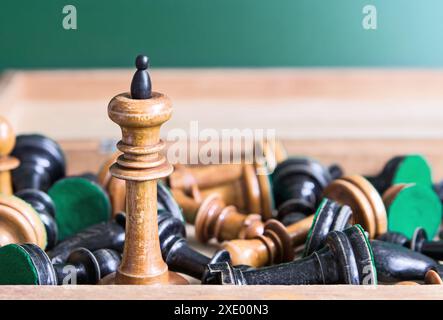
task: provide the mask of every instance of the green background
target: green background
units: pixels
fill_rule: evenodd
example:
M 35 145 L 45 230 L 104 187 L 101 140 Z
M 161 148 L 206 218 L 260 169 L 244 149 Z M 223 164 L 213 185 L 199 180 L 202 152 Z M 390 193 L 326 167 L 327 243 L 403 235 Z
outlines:
M 443 0 L 200 0 L 64 0 L 25 1 L 21 0 L 0 0 L 0 69 L 11 68 L 83 67 L 126 67 L 132 65 L 135 55 L 142 52 L 150 56 L 152 65 L 164 67 L 251 66 L 404 66 L 428 67 L 443 66 Z M 62 29 L 62 7 L 69 4 L 76 6 L 78 18 L 78 30 L 67 30 Z M 363 7 L 368 4 L 374 4 L 378 11 L 378 30 L 364 30 L 362 26 Z

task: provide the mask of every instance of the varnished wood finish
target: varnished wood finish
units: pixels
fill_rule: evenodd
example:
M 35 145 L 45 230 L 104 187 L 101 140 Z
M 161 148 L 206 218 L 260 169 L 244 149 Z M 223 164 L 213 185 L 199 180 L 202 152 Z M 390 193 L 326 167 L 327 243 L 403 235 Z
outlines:
M 80 286 L 0 286 L 0 299 L 28 299 L 39 300 L 43 299 L 58 300 L 70 300 L 74 299 L 87 300 L 125 300 L 129 299 L 140 300 L 199 300 L 203 298 L 210 300 L 278 300 L 284 299 L 295 300 L 406 300 L 414 299 L 421 300 L 443 300 L 441 286 L 392 286 L 388 285 L 368 286 L 359 286 L 333 285 L 267 286 L 242 286 L 233 288 L 232 286 L 203 286 L 199 285 L 187 286 L 94 286 L 84 285 Z
M 111 174 L 115 177 L 126 181 L 126 236 L 122 262 L 115 276 L 115 284 L 143 284 L 176 283 L 176 279 L 169 276 L 168 268 L 161 255 L 158 232 L 157 217 L 157 179 L 168 176 L 172 171 L 172 167 L 159 152 L 164 146 L 159 137 L 160 126 L 171 117 L 172 109 L 170 101 L 164 94 L 153 92 L 151 99 L 132 99 L 128 93 L 120 94 L 112 99 L 108 107 L 108 116 L 122 128 L 122 139 L 117 145 L 118 149 L 123 153 L 110 168 Z
M 111 166 L 117 159 L 121 154 L 121 152 L 116 152 L 103 163 L 98 173 L 97 178 L 99 183 L 107 192 L 109 196 L 112 208 L 112 212 L 113 216 L 114 216 L 120 212 L 125 212 L 126 194 L 126 188 L 125 181 L 112 176 L 109 170 Z
M 197 187 L 200 191 L 203 198 L 213 193 L 218 193 L 227 205 L 235 205 L 240 212 L 248 213 L 253 212 L 260 213 L 265 220 L 272 217 L 272 198 L 268 176 L 259 174 L 260 164 L 254 164 L 243 163 L 239 164 L 216 164 L 204 166 L 193 166 L 181 167 L 172 174 L 168 179 L 168 183 L 171 189 L 177 189 L 181 190 L 186 194 L 190 194 L 193 188 Z M 188 216 L 192 212 L 185 212 Z M 187 210 L 187 205 L 183 207 Z
M 40 248 L 45 249 L 47 241 L 47 237 L 45 227 L 38 214 L 30 205 L 17 197 L 9 195 L 0 194 L 0 247 L 12 243 L 32 243 L 38 245 Z
M 368 181 L 361 176 L 353 175 L 334 180 L 323 192 L 324 196 L 340 203 L 345 204 L 351 207 L 353 214 L 353 219 L 355 223 L 359 223 L 369 234 L 370 238 L 373 238 L 386 232 L 387 228 L 387 214 L 381 197 Z
M 302 245 L 306 240 L 308 234 L 314 218 L 314 214 L 307 217 L 286 227 L 279 221 L 271 219 L 265 223 L 263 235 L 258 235 L 255 239 L 243 240 L 233 240 L 224 242 L 221 246 L 230 253 L 233 264 L 243 264 L 252 266 L 257 268 L 282 262 L 287 262 L 293 260 L 295 247 Z
M 201 242 L 205 243 L 212 238 L 216 238 L 218 242 L 222 242 L 226 240 L 239 239 L 250 239 L 263 234 L 264 226 L 260 214 L 243 214 L 239 212 L 235 206 L 227 206 L 223 201 L 219 194 L 215 193 L 207 196 L 201 204 L 198 210 L 195 221 L 195 231 L 197 239 Z
M 430 270 L 425 274 L 425 278 L 424 280 L 425 284 L 438 285 L 443 285 L 443 281 L 439 274 L 435 271 L 434 270 Z
M 4 117 L 0 116 L 0 193 L 8 195 L 12 195 L 13 191 L 11 175 L 11 171 L 19 166 L 19 161 L 17 158 L 10 156 L 15 144 L 15 134 L 9 122 Z

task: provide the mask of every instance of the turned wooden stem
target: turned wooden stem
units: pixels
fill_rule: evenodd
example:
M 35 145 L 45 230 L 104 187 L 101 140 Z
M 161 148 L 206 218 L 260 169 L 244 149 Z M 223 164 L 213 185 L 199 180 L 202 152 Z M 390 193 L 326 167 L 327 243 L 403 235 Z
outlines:
M 154 91 L 149 99 L 132 99 L 129 94 L 121 94 L 112 99 L 108 108 L 109 117 L 121 127 L 122 133 L 122 140 L 117 144 L 117 148 L 122 152 L 110 169 L 111 174 L 115 177 L 126 181 L 126 237 L 122 261 L 115 278 L 115 284 L 147 284 L 166 283 L 170 282 L 168 268 L 162 257 L 159 243 L 157 217 L 157 180 L 167 176 L 172 172 L 172 167 L 159 152 L 164 148 L 164 144 L 159 138 L 160 126 L 170 118 L 172 112 L 171 103 L 167 97 Z
M 286 229 L 291 239 L 292 245 L 293 247 L 298 246 L 304 243 L 305 242 L 314 219 L 314 215 L 311 215 L 307 217 L 286 227 Z
M 264 225 L 259 214 L 243 214 L 239 212 L 235 206 L 227 206 L 219 195 L 215 193 L 208 196 L 202 203 L 197 213 L 195 221 L 195 230 L 196 236 L 199 241 L 204 243 L 212 238 L 216 238 L 218 242 L 235 239 L 250 239 L 263 234 Z

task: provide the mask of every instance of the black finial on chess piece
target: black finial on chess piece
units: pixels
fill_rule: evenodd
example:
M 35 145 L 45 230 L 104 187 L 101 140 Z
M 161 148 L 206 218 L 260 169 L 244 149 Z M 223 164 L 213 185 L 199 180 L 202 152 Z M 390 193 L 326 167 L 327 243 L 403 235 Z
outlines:
M 343 231 L 333 231 L 328 234 L 324 247 L 305 258 L 286 263 L 263 268 L 254 269 L 243 266 L 239 267 L 234 267 L 228 262 L 208 265 L 208 269 L 212 272 L 216 283 L 234 285 L 289 285 L 322 284 L 358 284 L 375 285 L 377 281 L 377 274 L 375 269 L 370 246 L 363 229 L 357 224 Z
M 147 70 L 149 66 L 149 58 L 144 55 L 139 55 L 136 57 L 135 64 L 137 70 L 134 75 L 131 84 L 131 99 L 147 99 L 151 98 L 152 90 L 151 84 L 151 80 L 149 74 Z
M 290 158 L 278 164 L 272 176 L 274 197 L 278 213 L 278 218 L 284 225 L 289 225 L 305 217 L 314 213 L 321 200 L 323 189 L 333 180 L 329 170 L 316 161 L 308 158 Z M 333 169 L 334 174 L 339 174 L 337 170 Z

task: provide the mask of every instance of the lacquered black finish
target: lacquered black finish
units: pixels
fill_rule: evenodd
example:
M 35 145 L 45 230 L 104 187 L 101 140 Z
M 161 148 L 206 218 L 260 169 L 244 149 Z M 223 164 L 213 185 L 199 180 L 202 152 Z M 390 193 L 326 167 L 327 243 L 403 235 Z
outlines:
M 131 84 L 131 88 L 130 90 L 132 99 L 147 99 L 151 98 L 152 92 L 151 84 L 151 80 L 149 74 L 147 70 L 149 66 L 149 58 L 143 55 L 139 55 L 136 57 L 135 64 L 137 70 L 134 75 Z
M 421 253 L 429 257 L 438 261 L 443 261 L 443 241 L 429 241 L 426 232 L 423 228 L 417 228 L 414 233 L 412 239 L 410 240 L 405 236 L 399 233 L 389 232 L 383 235 L 378 239 L 389 242 L 397 244 L 406 247 L 410 249 Z
M 185 226 L 183 222 L 175 217 L 168 211 L 163 209 L 158 211 L 158 226 L 161 249 L 163 258 L 167 264 L 170 270 L 186 274 L 202 281 L 202 283 L 207 283 L 211 281 L 212 274 L 208 273 L 206 268 L 209 263 L 216 263 L 224 261 L 230 261 L 230 257 L 228 252 L 224 250 L 217 252 L 212 259 L 200 253 L 191 247 L 186 240 Z
M 47 243 L 46 250 L 50 250 L 56 245 L 58 238 L 58 228 L 55 219 L 55 208 L 54 204 L 52 200 L 46 193 L 36 189 L 24 189 L 17 192 L 15 195 L 25 201 L 35 209 L 39 215 L 41 220 L 45 227 L 47 238 Z
M 125 238 L 125 219 L 124 214 L 118 214 L 113 221 L 104 222 L 91 226 L 76 234 L 62 241 L 50 251 L 47 253 L 53 264 L 66 262 L 71 252 L 76 248 L 83 247 L 92 251 L 104 248 L 112 249 L 118 252 L 122 252 Z
M 428 270 L 436 268 L 438 262 L 418 252 L 406 248 L 397 244 L 376 240 L 372 240 L 371 243 L 378 276 L 379 280 L 383 282 L 393 282 L 415 280 L 423 280 L 425 275 Z
M 18 168 L 12 171 L 12 178 L 15 192 L 25 189 L 34 189 L 41 190 L 46 192 L 53 183 L 65 176 L 65 158 L 61 147 L 53 140 L 42 135 L 34 134 L 28 135 L 18 135 L 16 139 L 16 144 L 11 154 L 20 160 L 20 164 Z
M 370 177 L 365 177 L 375 188 L 381 195 L 392 185 L 392 181 L 395 173 L 398 167 L 401 163 L 404 160 L 405 156 L 396 156 L 389 160 L 384 167 L 381 172 L 381 173 L 376 176 Z
M 404 235 L 402 233 L 396 232 L 386 232 L 378 237 L 377 239 L 381 241 L 397 244 L 405 247 L 409 247 L 410 243 L 409 239 Z
M 21 246 L 28 254 L 34 266 L 37 273 L 38 279 L 38 285 L 57 285 L 57 275 L 53 267 L 49 258 L 42 249 L 38 246 L 34 244 L 23 244 L 19 246 Z
M 105 276 L 110 273 L 116 272 L 121 260 L 120 255 L 115 251 L 108 249 L 102 249 L 92 252 L 85 248 L 79 248 L 70 253 L 66 262 L 62 264 L 54 264 L 53 267 L 57 276 L 57 284 L 61 285 L 64 284 L 96 284 Z
M 290 158 L 278 164 L 272 176 L 273 192 L 276 205 L 278 212 L 278 218 L 284 225 L 289 225 L 299 220 L 300 218 L 314 213 L 320 201 L 323 190 L 332 180 L 329 170 L 314 160 L 307 158 Z M 334 175 L 339 174 L 338 170 L 333 169 Z
M 320 204 L 315 215 L 314 220 L 306 241 L 303 256 L 307 256 L 321 249 L 324 245 L 328 235 L 332 231 L 341 231 L 345 229 L 352 215 L 352 211 L 350 207 L 346 205 L 343 206 L 332 200 L 324 198 Z
M 376 273 L 372 259 L 371 250 L 363 231 L 360 226 L 354 226 L 343 231 L 334 231 L 329 233 L 324 247 L 305 258 L 291 262 L 263 268 L 255 269 L 244 266 L 238 267 L 234 267 L 228 262 L 213 264 L 208 265 L 209 270 L 213 275 L 214 283 L 232 285 L 291 285 L 314 284 L 376 284 L 377 280 Z
M 333 164 L 329 166 L 328 169 L 329 172 L 332 180 L 334 180 L 342 177 L 343 175 L 343 169 L 337 164 Z

